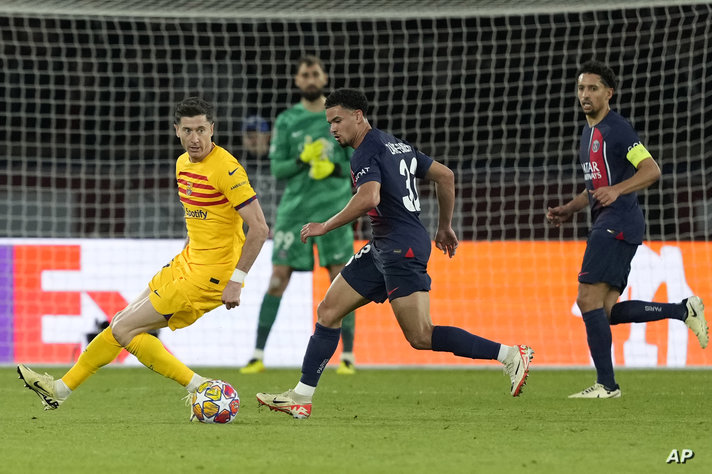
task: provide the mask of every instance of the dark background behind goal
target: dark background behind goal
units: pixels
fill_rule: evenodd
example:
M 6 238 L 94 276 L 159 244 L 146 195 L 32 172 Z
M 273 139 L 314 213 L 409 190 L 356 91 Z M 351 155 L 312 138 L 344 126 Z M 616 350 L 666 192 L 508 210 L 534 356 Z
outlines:
M 370 123 L 409 141 L 456 172 L 458 199 L 454 225 L 461 239 L 582 239 L 587 235 L 587 213 L 579 213 L 574 224 L 557 231 L 544 224 L 544 209 L 571 198 L 584 187 L 577 160 L 578 139 L 583 120 L 575 96 L 575 72 L 580 63 L 593 57 L 608 62 L 620 78 L 612 107 L 629 117 L 664 172 L 662 181 L 640 196 L 648 219 L 647 240 L 708 240 L 712 222 L 712 148 L 711 5 L 699 4 L 570 12 L 461 16 L 294 19 L 263 17 L 187 18 L 126 16 L 7 13 L 0 15 L 0 108 L 3 112 L 0 139 L 0 202 L 7 210 L 0 237 L 105 237 L 178 238 L 184 235 L 181 209 L 175 192 L 174 161 L 182 151 L 172 129 L 173 104 L 189 95 L 200 95 L 217 104 L 215 141 L 240 158 L 243 117 L 258 113 L 273 123 L 277 114 L 300 99 L 292 80 L 294 62 L 302 53 L 317 54 L 324 60 L 330 75 L 330 87 L 362 88 L 371 102 Z M 280 193 L 269 176 L 269 160 L 245 163 L 271 225 Z M 425 222 L 434 225 L 434 191 L 426 185 L 420 187 Z M 369 237 L 363 221 L 357 227 L 360 239 Z

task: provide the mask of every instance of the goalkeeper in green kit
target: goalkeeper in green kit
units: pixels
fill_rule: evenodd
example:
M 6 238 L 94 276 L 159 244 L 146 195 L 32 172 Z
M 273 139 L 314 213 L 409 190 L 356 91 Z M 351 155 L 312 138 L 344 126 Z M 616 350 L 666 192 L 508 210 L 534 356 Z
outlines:
M 273 235 L 272 275 L 260 309 L 255 351 L 247 365 L 239 371 L 243 374 L 258 373 L 266 370 L 263 361 L 266 342 L 278 312 L 282 296 L 286 289 L 293 271 L 312 271 L 314 267 L 313 246 L 300 243 L 300 230 L 305 223 L 313 221 L 325 221 L 344 207 L 352 197 L 352 182 L 350 174 L 350 159 L 353 149 L 341 147 L 330 134 L 324 106 L 325 98 L 323 90 L 329 80 L 321 61 L 317 56 L 306 55 L 300 58 L 296 65 L 295 85 L 300 89 L 302 97 L 299 103 L 279 114 L 275 123 L 269 154 L 272 175 L 287 182 L 279 205 Z M 317 246 L 319 264 L 327 269 L 331 281 L 335 278 L 353 254 L 353 232 L 351 226 L 345 226 L 309 241 Z M 342 359 L 337 371 L 340 375 L 355 373 L 353 351 L 354 329 L 354 316 L 352 312 L 343 320 L 341 335 L 343 344 Z

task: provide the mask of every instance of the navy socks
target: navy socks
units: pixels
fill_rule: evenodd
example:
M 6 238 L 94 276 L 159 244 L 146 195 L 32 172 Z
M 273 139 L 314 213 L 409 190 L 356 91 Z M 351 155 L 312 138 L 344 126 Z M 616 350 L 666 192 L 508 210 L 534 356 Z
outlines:
M 316 323 L 314 332 L 309 341 L 304 357 L 302 367 L 302 375 L 300 380 L 303 384 L 316 387 L 323 371 L 336 350 L 340 338 L 341 328 L 328 328 Z
M 683 321 L 687 318 L 686 300 L 680 303 L 660 303 L 632 300 L 630 301 L 623 301 L 614 305 L 611 310 L 611 325 L 626 323 L 634 323 L 649 322 L 664 319 L 677 319 Z
M 611 354 L 612 336 L 609 323 L 604 308 L 600 308 L 582 314 L 583 320 L 585 324 L 589 349 L 597 371 L 597 382 L 609 389 L 615 389 L 617 385 L 615 381 Z
M 496 359 L 499 351 L 500 344 L 472 334 L 466 331 L 456 327 L 444 326 L 435 326 L 433 329 L 431 345 L 433 351 L 451 352 L 458 356 L 474 359 Z

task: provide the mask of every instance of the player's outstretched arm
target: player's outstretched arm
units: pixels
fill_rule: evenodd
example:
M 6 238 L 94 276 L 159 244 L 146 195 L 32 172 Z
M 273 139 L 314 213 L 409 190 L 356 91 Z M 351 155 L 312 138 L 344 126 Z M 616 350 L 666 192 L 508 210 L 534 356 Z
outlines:
M 248 273 L 257 257 L 263 245 L 269 234 L 269 230 L 262 210 L 258 200 L 255 200 L 237 211 L 248 226 L 248 230 L 240 258 L 235 269 L 244 275 Z M 241 282 L 229 280 L 223 292 L 222 301 L 228 309 L 239 306 L 242 286 Z
M 548 207 L 546 217 L 548 222 L 552 224 L 556 227 L 559 227 L 563 222 L 567 220 L 575 213 L 583 209 L 589 205 L 588 192 L 585 188 L 583 192 L 582 192 L 573 199 L 564 205 L 553 207 Z
M 437 162 L 433 162 L 425 176 L 425 178 L 435 183 L 439 212 L 438 225 L 438 229 L 434 240 L 437 248 L 450 257 L 455 256 L 455 251 L 458 245 L 458 240 L 451 226 L 455 199 L 454 173 L 448 167 Z
M 332 230 L 352 222 L 369 211 L 377 206 L 380 202 L 380 190 L 381 186 L 380 182 L 374 181 L 369 181 L 359 186 L 356 192 L 344 208 L 338 213 L 325 222 L 321 223 L 310 222 L 304 225 L 300 233 L 301 242 L 306 243 L 307 238 L 316 236 L 323 235 Z

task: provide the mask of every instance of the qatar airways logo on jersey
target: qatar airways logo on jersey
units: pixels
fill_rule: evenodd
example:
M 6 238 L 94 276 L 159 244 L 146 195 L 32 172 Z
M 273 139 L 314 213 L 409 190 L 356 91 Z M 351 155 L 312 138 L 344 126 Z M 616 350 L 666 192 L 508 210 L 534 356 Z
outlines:
M 597 180 L 602 178 L 602 175 L 598 167 L 598 163 L 594 162 L 588 162 L 581 164 L 584 174 L 584 180 Z
M 413 151 L 411 146 L 401 142 L 395 143 L 389 142 L 384 144 L 393 155 L 407 153 Z
M 201 209 L 197 210 L 191 210 L 187 208 L 185 208 L 185 217 L 188 218 L 206 220 L 208 216 L 208 212 Z
M 364 168 L 363 168 L 353 176 L 353 181 L 356 182 L 369 171 L 370 167 L 366 167 Z

